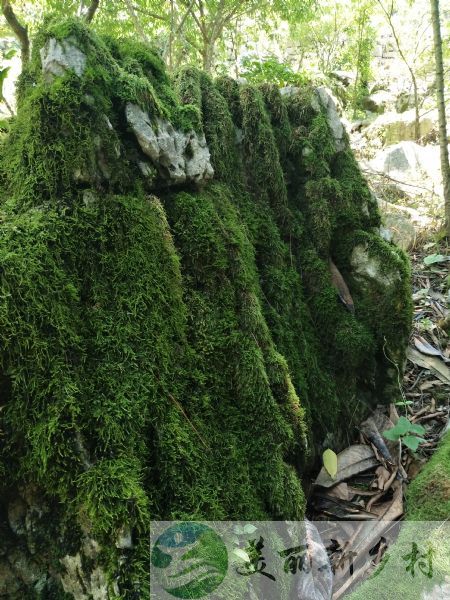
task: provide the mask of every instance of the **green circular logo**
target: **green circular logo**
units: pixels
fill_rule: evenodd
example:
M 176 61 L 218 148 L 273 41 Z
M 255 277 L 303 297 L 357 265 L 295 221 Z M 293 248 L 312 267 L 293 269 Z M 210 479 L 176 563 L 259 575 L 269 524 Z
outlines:
M 228 566 L 228 557 L 225 544 L 214 530 L 203 524 L 191 522 L 182 522 L 169 527 L 159 536 L 152 549 L 151 562 L 154 568 L 151 574 L 157 576 L 158 582 L 165 591 L 176 598 L 191 599 L 201 598 L 215 590 L 222 582 L 227 572 Z

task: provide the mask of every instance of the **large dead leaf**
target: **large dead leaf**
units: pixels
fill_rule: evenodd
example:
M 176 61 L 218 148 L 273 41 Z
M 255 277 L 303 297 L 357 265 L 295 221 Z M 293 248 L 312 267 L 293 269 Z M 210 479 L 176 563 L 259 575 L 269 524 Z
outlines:
M 441 356 L 442 352 L 427 342 L 427 340 L 421 336 L 415 336 L 414 339 L 414 344 L 417 350 L 423 354 L 431 356 Z
M 407 352 L 407 356 L 408 360 L 421 367 L 429 370 L 439 379 L 444 383 L 450 384 L 450 368 L 438 358 L 434 356 L 427 356 L 422 354 L 415 348 L 408 347 Z
M 329 260 L 329 267 L 331 276 L 331 280 L 333 285 L 337 291 L 339 296 L 341 300 L 350 312 L 354 313 L 354 305 L 353 300 L 348 287 L 342 275 L 336 266 L 330 258 Z
M 337 455 L 338 465 L 336 476 L 333 480 L 324 468 L 322 468 L 314 484 L 324 487 L 330 487 L 355 475 L 365 472 L 378 464 L 378 462 L 373 452 L 372 448 L 366 445 L 356 444 L 345 449 Z
M 349 501 L 350 500 L 349 493 L 349 488 L 347 484 L 348 483 L 342 482 L 333 487 L 329 490 L 328 495 L 329 496 L 343 500 Z

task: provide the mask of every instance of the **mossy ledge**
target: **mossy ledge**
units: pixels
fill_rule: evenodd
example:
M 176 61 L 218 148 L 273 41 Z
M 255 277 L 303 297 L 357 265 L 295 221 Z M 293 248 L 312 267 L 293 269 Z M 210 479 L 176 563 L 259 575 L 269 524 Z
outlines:
M 300 479 L 319 451 L 330 444 L 337 450 L 369 407 L 398 393 L 391 360 L 401 369 L 411 318 L 409 266 L 404 254 L 378 237 L 379 214 L 322 90 L 305 89 L 281 91 L 269 84 L 256 88 L 222 78 L 216 82 L 191 67 L 169 78 L 157 53 L 134 42 L 98 38 L 77 20 L 49 21 L 34 41 L 32 61 L 20 81 L 18 114 L 2 144 L 0 164 L 0 321 L 2 406 L 0 428 L 0 598 L 148 598 L 149 519 L 302 519 L 306 505 Z M 354 313 L 340 301 L 330 274 L 330 258 L 341 272 L 354 299 Z

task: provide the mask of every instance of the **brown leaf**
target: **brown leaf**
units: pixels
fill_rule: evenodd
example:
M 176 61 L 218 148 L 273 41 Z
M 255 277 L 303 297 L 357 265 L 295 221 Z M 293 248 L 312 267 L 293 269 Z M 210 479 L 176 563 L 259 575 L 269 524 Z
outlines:
M 414 337 L 414 344 L 417 349 L 423 354 L 431 356 L 441 356 L 441 352 L 435 347 L 428 343 L 426 339 L 420 336 L 416 336 L 418 337 Z
M 350 312 L 354 313 L 354 305 L 353 300 L 348 287 L 345 281 L 340 272 L 330 257 L 329 262 L 329 267 L 331 275 L 331 280 L 333 285 L 337 291 L 339 296 L 341 300 Z
M 374 455 L 373 450 L 368 445 L 356 444 L 344 449 L 338 456 L 338 468 L 336 476 L 333 480 L 323 466 L 314 484 L 324 487 L 331 487 L 344 480 L 348 479 L 353 476 L 364 472 L 377 465 L 378 463 Z
M 444 383 L 450 384 L 450 369 L 441 360 L 434 356 L 427 356 L 422 354 L 414 348 L 409 347 L 407 350 L 407 356 L 408 360 L 421 367 L 429 370 Z
M 377 468 L 375 472 L 377 476 L 377 485 L 379 490 L 384 490 L 385 488 L 386 483 L 389 481 L 391 474 L 385 467 L 381 466 Z
M 343 482 L 341 482 L 330 489 L 327 493 L 328 496 L 343 500 L 349 501 L 350 500 L 349 495 L 349 491 L 347 483 Z

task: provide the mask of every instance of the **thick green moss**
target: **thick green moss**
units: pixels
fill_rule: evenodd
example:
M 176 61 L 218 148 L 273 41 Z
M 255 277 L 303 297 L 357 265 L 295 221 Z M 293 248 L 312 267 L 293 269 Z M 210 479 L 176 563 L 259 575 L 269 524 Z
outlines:
M 450 514 L 450 435 L 447 434 L 430 460 L 408 488 L 407 493 L 407 519 L 415 521 L 432 521 L 447 520 Z
M 4 143 L 0 164 L 0 329 L 2 385 L 7 404 L 1 413 L 0 464 L 3 491 L 27 481 L 36 483 L 64 510 L 61 519 L 77 523 L 103 543 L 103 561 L 124 598 L 131 598 L 138 580 L 145 593 L 149 519 L 302 519 L 306 505 L 299 477 L 319 446 L 331 439 L 336 449 L 343 438 L 336 434 L 384 390 L 385 352 L 400 356 L 410 317 L 407 259 L 372 233 L 379 219 L 368 189 L 349 152 L 336 153 L 325 115 L 313 111 L 309 88 L 285 99 L 273 86 L 241 86 L 225 78 L 215 82 L 194 68 L 183 69 L 171 82 L 157 53 L 134 42 L 98 38 L 76 19 L 60 23 L 50 20 L 35 41 L 32 62 L 21 80 L 19 112 Z M 188 186 L 174 191 L 158 179 L 158 195 L 136 166 L 141 153 L 125 122 L 125 103 L 135 102 L 155 117 L 167 118 L 179 129 L 205 132 L 216 180 L 202 189 Z M 70 72 L 50 83 L 42 80 L 38 51 L 50 37 L 69 37 L 88 55 L 82 79 Z M 357 244 L 366 246 L 387 268 L 399 271 L 399 285 L 383 296 L 376 286 L 367 291 L 352 275 L 351 254 Z M 332 256 L 354 293 L 356 312 L 352 315 L 339 300 L 328 267 Z M 132 530 L 136 546 L 119 569 L 115 539 L 125 522 Z

